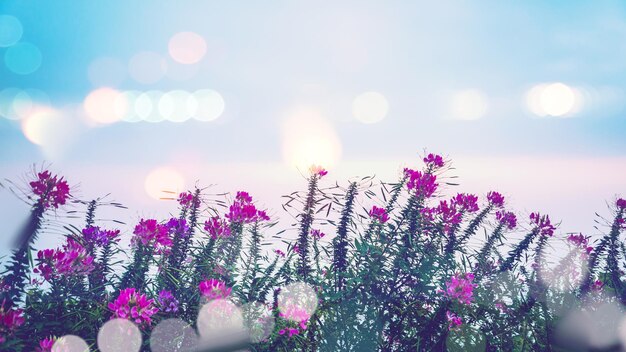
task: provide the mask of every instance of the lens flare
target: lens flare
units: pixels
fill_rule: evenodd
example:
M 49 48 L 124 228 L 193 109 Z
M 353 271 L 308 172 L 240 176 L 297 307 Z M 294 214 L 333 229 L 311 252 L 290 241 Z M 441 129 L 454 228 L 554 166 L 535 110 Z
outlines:
M 184 177 L 177 171 L 168 167 L 161 167 L 151 171 L 147 176 L 144 184 L 145 190 L 149 196 L 157 200 L 169 196 L 169 193 L 164 193 L 164 191 L 170 192 L 174 192 L 177 194 L 184 190 L 185 182 Z
M 114 89 L 105 87 L 94 90 L 85 98 L 83 105 L 86 113 L 89 119 L 99 124 L 110 124 L 121 120 L 126 114 L 127 105 L 123 99 L 121 93 Z
M 203 37 L 193 32 L 180 32 L 171 37 L 168 44 L 168 52 L 172 59 L 182 64 L 193 64 L 199 62 L 205 55 L 207 51 L 207 44 Z
M 461 120 L 478 120 L 486 114 L 488 107 L 487 96 L 482 92 L 475 89 L 471 89 L 469 90 L 465 90 L 458 92 L 452 97 L 451 106 L 451 111 L 453 118 Z

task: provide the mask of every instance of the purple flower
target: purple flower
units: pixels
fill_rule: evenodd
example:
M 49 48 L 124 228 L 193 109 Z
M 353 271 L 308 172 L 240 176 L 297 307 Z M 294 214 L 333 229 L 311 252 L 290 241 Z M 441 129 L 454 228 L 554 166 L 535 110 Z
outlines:
M 443 158 L 439 155 L 435 155 L 437 154 L 430 153 L 423 159 L 424 163 L 426 163 L 427 167 L 431 169 L 432 170 L 443 167 L 444 163 Z
M 178 234 L 183 237 L 185 237 L 189 235 L 189 227 L 187 223 L 186 219 L 171 218 L 167 223 L 166 226 L 168 229 L 169 234 Z
M 108 308 L 113 312 L 112 318 L 118 318 L 131 320 L 140 326 L 151 326 L 151 317 L 158 312 L 158 308 L 154 306 L 154 299 L 148 299 L 146 295 L 140 293 L 134 288 L 128 288 L 121 291 L 117 299 L 114 301 L 108 304 Z
M 535 225 L 537 229 L 542 236 L 552 236 L 556 228 L 552 225 L 548 215 L 543 216 L 538 213 L 531 213 L 530 216 L 531 223 Z
M 471 273 L 458 273 L 450 278 L 450 281 L 446 282 L 446 290 L 441 292 L 449 299 L 454 300 L 458 300 L 459 303 L 469 305 L 473 299 L 473 289 L 478 286 L 473 283 L 474 275 Z
M 178 202 L 183 208 L 187 208 L 191 207 L 194 203 L 194 195 L 188 192 L 184 192 L 180 193 L 178 198 Z
M 373 206 L 369 213 L 369 216 L 375 221 L 382 224 L 387 222 L 389 219 L 387 212 L 384 208 L 380 208 L 376 206 Z
M 407 185 L 408 190 L 414 190 L 417 196 L 421 196 L 425 198 L 428 198 L 432 196 L 438 187 L 438 183 L 436 183 L 436 176 L 429 173 L 422 173 L 422 172 L 406 168 L 404 170 L 405 175 L 409 178 Z
M 159 292 L 157 300 L 162 311 L 169 313 L 174 313 L 178 312 L 179 306 L 179 302 L 173 295 L 169 290 L 163 290 Z
M 229 209 L 229 213 L 224 216 L 232 223 L 240 223 L 245 224 L 260 221 L 270 221 L 265 211 L 258 210 L 252 202 L 252 197 L 247 192 L 239 191 L 233 203 Z
M 5 308 L 5 302 L 4 300 L 0 306 L 0 344 L 4 342 L 6 338 L 14 333 L 16 329 L 24 324 L 25 320 L 23 316 L 23 310 L 14 308 Z
M 68 237 L 66 242 L 61 248 L 40 250 L 37 255 L 37 265 L 33 270 L 33 272 L 42 276 L 47 281 L 51 281 L 58 278 L 87 275 L 94 270 L 94 259 L 81 244 Z
M 589 237 L 585 237 L 582 233 L 578 235 L 570 234 L 567 239 L 571 243 L 582 250 L 587 254 L 591 253 L 593 251 L 593 247 L 589 246 L 588 243 Z
M 460 327 L 462 324 L 462 319 L 453 313 L 447 310 L 446 315 L 449 325 L 448 324 L 449 330 L 453 330 Z
M 499 193 L 494 191 L 490 191 L 487 195 L 487 198 L 490 205 L 497 207 L 503 207 L 504 205 L 504 197 Z
M 148 220 L 141 219 L 141 220 L 134 230 L 134 235 L 131 241 L 132 246 L 137 247 L 141 245 L 150 248 L 154 248 L 156 254 L 169 254 L 172 244 L 172 239 L 170 238 L 168 225 L 159 224 L 155 219 L 146 219 Z
M 53 176 L 48 170 L 38 173 L 38 179 L 34 181 L 30 182 L 30 184 L 33 194 L 39 197 L 38 203 L 42 205 L 45 210 L 51 207 L 58 208 L 59 205 L 64 205 L 69 197 L 70 190 L 67 182 L 63 180 L 63 177 L 59 178 L 55 175 Z
M 479 210 L 478 203 L 478 197 L 471 194 L 459 193 L 452 198 L 451 202 L 452 206 L 458 209 L 459 211 L 472 213 Z
M 496 218 L 500 223 L 501 224 L 505 226 L 509 229 L 511 230 L 515 228 L 517 223 L 516 215 L 515 214 L 511 212 L 501 211 L 497 211 L 496 214 Z
M 39 341 L 39 347 L 36 352 L 52 352 L 52 348 L 56 340 L 55 336 L 51 336 L 43 339 Z
M 119 242 L 120 230 L 104 230 L 99 227 L 95 226 L 89 226 L 82 230 L 83 237 L 86 243 L 95 246 L 99 246 L 101 247 L 113 242 Z
M 311 234 L 314 238 L 319 239 L 320 239 L 326 235 L 318 229 L 312 229 L 311 232 Z
M 279 249 L 275 249 L 274 251 L 277 255 L 281 257 L 285 257 L 286 254 L 281 250 Z
M 626 199 L 621 198 L 616 201 L 616 205 L 619 210 L 626 210 Z
M 210 300 L 217 299 L 225 299 L 229 297 L 231 293 L 232 289 L 226 286 L 225 282 L 215 279 L 211 279 L 204 281 L 199 284 L 199 290 L 202 296 Z
M 229 225 L 225 220 L 221 219 L 217 216 L 209 219 L 210 220 L 205 221 L 204 228 L 209 234 L 213 239 L 223 238 L 231 236 L 231 231 Z

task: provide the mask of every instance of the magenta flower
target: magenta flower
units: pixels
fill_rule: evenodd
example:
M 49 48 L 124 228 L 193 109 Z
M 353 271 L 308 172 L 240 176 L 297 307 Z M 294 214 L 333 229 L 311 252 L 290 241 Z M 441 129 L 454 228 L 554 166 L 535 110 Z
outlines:
M 120 230 L 104 230 L 99 227 L 95 226 L 89 226 L 82 230 L 83 238 L 85 242 L 95 247 L 99 246 L 101 247 L 114 242 L 119 242 Z
M 146 219 L 148 220 L 141 219 L 141 220 L 134 230 L 134 235 L 131 240 L 131 244 L 133 247 L 137 247 L 141 245 L 151 249 L 154 249 L 156 254 L 167 254 L 171 251 L 172 241 L 169 234 L 169 228 L 165 225 L 159 224 L 155 219 Z
M 190 233 L 189 231 L 190 229 L 187 223 L 186 219 L 172 218 L 165 225 L 168 229 L 168 233 L 172 235 L 177 234 L 183 237 L 187 237 Z
M 384 208 L 380 208 L 376 206 L 373 206 L 369 213 L 369 215 L 373 220 L 374 221 L 382 224 L 387 222 L 389 219 L 387 212 Z
M 223 238 L 231 236 L 231 231 L 229 225 L 225 220 L 221 219 L 217 216 L 215 216 L 206 221 L 205 220 L 204 228 L 209 234 L 213 239 Z
M 52 336 L 40 340 L 39 345 L 39 349 L 38 347 L 37 352 L 52 352 L 52 348 L 56 340 L 56 338 Z
M 312 229 L 311 232 L 311 234 L 314 238 L 319 239 L 320 239 L 326 235 L 318 229 Z
M 274 251 L 277 255 L 281 257 L 285 257 L 286 254 L 281 250 L 279 249 L 275 249 Z
M 449 330 L 453 330 L 460 327 L 462 324 L 462 319 L 453 313 L 449 311 L 446 312 L 446 318 L 447 316 Z
M 488 191 L 487 197 L 489 204 L 496 207 L 503 207 L 504 205 L 504 197 L 499 193 L 494 191 L 490 191 L 489 193 Z
M 252 202 L 252 197 L 247 192 L 239 191 L 232 205 L 229 207 L 229 213 L 224 216 L 232 223 L 240 223 L 245 224 L 260 221 L 270 221 L 265 211 L 258 210 Z
M 478 286 L 473 283 L 474 275 L 471 273 L 466 273 L 462 274 L 458 273 L 450 278 L 450 281 L 446 282 L 446 291 L 441 291 L 444 295 L 446 297 L 451 300 L 458 300 L 459 303 L 468 305 L 472 302 L 473 296 L 473 289 Z
M 0 343 L 3 343 L 7 337 L 13 334 L 17 328 L 24 324 L 25 320 L 23 316 L 23 310 L 19 309 L 11 308 L 5 309 L 5 305 L 6 301 L 3 301 L 0 307 Z
M 210 300 L 217 299 L 225 299 L 229 297 L 231 293 L 232 289 L 227 287 L 225 283 L 219 280 L 215 279 L 210 279 L 205 281 L 204 281 L 199 284 L 199 290 L 202 296 Z
M 539 232 L 543 236 L 552 236 L 556 228 L 552 225 L 548 215 L 541 216 L 539 213 L 531 213 L 530 216 L 531 223 L 535 225 Z
M 591 290 L 594 292 L 598 292 L 602 291 L 603 287 L 604 287 L 604 283 L 603 282 L 599 280 L 595 280 L 593 284 L 591 286 Z
M 192 193 L 187 192 L 183 192 L 179 194 L 178 201 L 181 207 L 186 208 L 191 208 L 193 206 L 199 206 L 199 199 L 196 199 Z
M 312 165 L 309 170 L 311 174 L 311 175 L 315 175 L 321 178 L 322 177 L 326 175 L 327 175 L 328 172 L 322 166 L 316 165 Z
M 158 312 L 158 308 L 154 306 L 154 299 L 148 299 L 146 295 L 140 293 L 134 288 L 128 288 L 121 291 L 117 299 L 114 301 L 108 304 L 108 308 L 113 312 L 112 318 L 118 318 L 131 320 L 140 326 L 144 326 L 147 327 L 151 325 L 151 317 Z
M 429 173 L 422 173 L 422 172 L 405 168 L 404 170 L 405 174 L 409 179 L 407 182 L 407 188 L 410 190 L 414 190 L 417 196 L 428 198 L 432 196 L 438 187 L 438 183 L 436 183 L 436 176 Z
M 478 203 L 478 197 L 471 194 L 459 193 L 451 199 L 451 205 L 457 209 L 462 212 L 467 212 L 471 213 L 475 212 L 479 210 Z
M 300 252 L 300 247 L 298 245 L 294 245 L 293 250 L 294 252 L 299 254 Z
M 173 295 L 169 290 L 163 290 L 159 292 L 157 300 L 161 310 L 166 313 L 174 313 L 178 312 L 179 308 L 179 302 Z
M 439 155 L 435 155 L 437 154 L 429 153 L 423 160 L 427 167 L 432 170 L 443 167 L 444 163 L 443 158 Z
M 626 210 L 626 199 L 621 198 L 616 201 L 616 205 L 619 210 Z
M 38 173 L 38 179 L 29 183 L 34 194 L 39 197 L 38 202 L 45 209 L 52 207 L 56 208 L 60 205 L 64 205 L 69 197 L 70 190 L 67 182 L 63 180 L 63 177 L 59 178 L 55 175 L 53 176 L 48 170 Z
M 94 270 L 94 259 L 81 244 L 68 237 L 66 242 L 61 248 L 40 250 L 37 255 L 36 260 L 38 264 L 33 270 L 33 272 L 42 276 L 47 282 L 55 279 L 67 277 L 76 277 L 89 274 Z
M 501 224 L 505 226 L 509 229 L 511 230 L 515 228 L 517 223 L 516 215 L 514 213 L 505 211 L 497 211 L 496 214 L 496 218 L 500 223 Z
M 582 250 L 587 254 L 591 253 L 593 251 L 593 247 L 589 246 L 588 243 L 589 237 L 585 237 L 582 233 L 578 235 L 570 234 L 567 239 L 571 243 Z

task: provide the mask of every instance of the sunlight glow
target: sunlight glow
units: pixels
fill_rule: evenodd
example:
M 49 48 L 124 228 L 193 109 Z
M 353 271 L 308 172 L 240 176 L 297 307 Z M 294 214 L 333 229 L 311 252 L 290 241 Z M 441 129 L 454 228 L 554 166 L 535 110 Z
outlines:
M 353 116 L 360 122 L 368 124 L 376 123 L 384 119 L 388 113 L 389 105 L 385 96 L 377 92 L 366 92 L 356 97 L 353 102 L 352 109 Z
M 485 115 L 488 109 L 488 100 L 486 95 L 479 90 L 473 89 L 459 91 L 452 97 L 451 110 L 452 115 L 455 119 L 464 120 L 475 120 L 479 119 Z
M 148 174 L 145 180 L 144 187 L 147 194 L 151 197 L 158 200 L 165 197 L 169 197 L 172 195 L 166 192 L 173 192 L 177 194 L 184 190 L 185 184 L 184 177 L 177 171 L 168 167 L 161 167 L 153 170 Z
M 583 99 L 582 94 L 573 88 L 560 82 L 554 83 L 546 83 L 536 85 L 529 90 L 526 95 L 526 104 L 529 110 L 534 114 L 538 116 L 550 116 L 567 117 L 579 111 L 583 103 Z
M 121 120 L 126 113 L 127 105 L 120 97 L 121 93 L 113 89 L 104 87 L 94 90 L 85 99 L 83 105 L 87 116 L 93 121 L 100 124 L 110 124 Z

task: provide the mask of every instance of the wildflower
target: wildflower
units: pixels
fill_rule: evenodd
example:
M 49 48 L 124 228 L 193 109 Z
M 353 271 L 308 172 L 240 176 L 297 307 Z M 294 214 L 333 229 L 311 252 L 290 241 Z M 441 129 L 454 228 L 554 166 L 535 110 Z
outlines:
M 462 274 L 458 273 L 450 278 L 450 281 L 446 282 L 446 291 L 438 291 L 445 295 L 449 299 L 454 300 L 458 300 L 459 303 L 469 305 L 473 298 L 473 289 L 478 286 L 472 283 L 474 276 L 472 273 L 466 273 Z
M 190 229 L 187 223 L 186 219 L 171 218 L 165 225 L 168 229 L 168 233 L 171 234 L 177 234 L 183 237 L 185 237 L 190 234 L 189 229 Z
M 602 291 L 603 287 L 604 287 L 604 283 L 603 282 L 599 280 L 595 280 L 593 284 L 591 286 L 591 291 L 595 292 L 599 292 Z
M 52 352 L 52 348 L 56 340 L 56 338 L 52 336 L 41 339 L 39 343 L 39 347 L 36 352 Z
M 64 277 L 73 277 L 90 274 L 94 269 L 93 258 L 82 245 L 70 238 L 67 238 L 67 242 L 61 248 L 40 250 L 37 255 L 37 259 L 38 265 L 34 268 L 34 272 L 41 275 L 47 281 Z
M 478 197 L 471 194 L 459 193 L 451 199 L 451 205 L 457 209 L 462 212 L 467 212 L 471 213 L 475 212 L 479 210 L 478 203 Z
M 286 328 L 288 329 L 283 329 L 279 330 L 279 335 L 283 335 L 288 334 L 288 338 L 289 336 L 290 338 L 295 335 L 299 334 L 299 330 L 295 328 Z
M 422 172 L 405 168 L 404 171 L 405 174 L 409 179 L 407 183 L 407 189 L 415 191 L 417 196 L 421 196 L 425 198 L 428 198 L 432 196 L 438 187 L 438 183 L 436 183 L 436 176 L 429 173 L 422 173 Z
M 189 208 L 193 206 L 198 206 L 199 200 L 195 198 L 193 194 L 188 192 L 183 192 L 179 194 L 178 201 L 181 207 L 185 208 Z
M 152 219 L 145 220 L 141 218 L 141 220 L 134 230 L 134 235 L 131 241 L 132 246 L 137 247 L 140 245 L 150 248 L 154 248 L 156 254 L 168 254 L 172 245 L 172 241 L 169 235 L 169 228 L 165 225 L 159 224 L 156 220 Z
M 288 304 L 284 307 L 283 307 L 279 313 L 279 316 L 283 318 L 291 321 L 300 322 L 305 322 L 309 320 L 311 316 L 309 312 L 296 304 Z
M 318 229 L 313 229 L 312 231 L 311 229 L 311 234 L 314 238 L 319 239 L 320 239 L 326 235 Z
M 380 208 L 376 206 L 373 206 L 369 213 L 369 216 L 375 221 L 382 224 L 387 222 L 389 219 L 387 212 L 384 208 Z
M 582 233 L 578 235 L 570 234 L 567 239 L 571 243 L 578 247 L 582 250 L 585 252 L 583 253 L 589 254 L 593 251 L 593 247 L 589 246 L 588 243 L 589 237 L 585 237 Z
M 517 223 L 516 215 L 515 214 L 511 212 L 501 211 L 497 211 L 496 214 L 496 218 L 500 223 L 501 224 L 505 226 L 509 229 L 511 230 L 515 228 Z
M 439 155 L 435 155 L 437 154 L 429 153 L 428 156 L 423 159 L 424 163 L 429 167 L 427 168 L 433 169 L 440 168 L 444 166 L 444 162 L 442 157 Z
M 286 254 L 281 250 L 279 249 L 275 249 L 274 251 L 277 255 L 281 257 L 285 257 Z
M 154 299 L 148 299 L 146 295 L 140 293 L 134 288 L 128 288 L 121 291 L 117 299 L 114 301 L 108 304 L 108 308 L 113 312 L 112 318 L 118 318 L 131 320 L 140 326 L 150 326 L 151 322 L 151 317 L 158 312 L 158 308 L 154 306 Z
M 229 212 L 225 217 L 233 223 L 241 223 L 245 224 L 257 221 L 267 221 L 269 218 L 265 211 L 258 210 L 252 202 L 252 197 L 247 192 L 239 191 L 233 203 L 229 208 Z
M 531 213 L 530 216 L 531 223 L 533 223 L 537 228 L 542 236 L 552 236 L 556 228 L 552 225 L 550 221 L 549 216 L 546 215 L 542 216 L 538 213 Z
M 300 251 L 300 247 L 298 245 L 294 245 L 293 249 L 295 253 L 298 253 L 299 255 Z
M 95 226 L 89 226 L 82 230 L 83 238 L 85 242 L 93 246 L 104 246 L 110 243 L 115 242 L 119 242 L 120 230 L 104 230 L 99 227 Z
M 435 210 L 435 211 L 440 217 L 444 228 L 444 232 L 449 233 L 458 225 L 462 222 L 462 214 L 458 212 L 455 207 L 451 204 L 449 205 L 447 201 L 443 200 Z
M 213 239 L 228 237 L 232 234 L 229 226 L 227 222 L 223 220 L 217 216 L 211 218 L 205 222 L 204 228 L 209 234 Z
M 446 318 L 447 316 L 449 330 L 453 330 L 460 327 L 462 324 L 462 319 L 453 313 L 449 311 L 446 312 Z
M 616 205 L 619 210 L 626 210 L 626 199 L 621 198 L 616 201 Z
M 225 283 L 219 280 L 215 279 L 212 279 L 201 282 L 199 285 L 200 294 L 210 300 L 217 299 L 224 299 L 228 298 L 231 293 L 232 289 L 227 287 Z
M 327 175 L 328 171 L 323 168 L 322 166 L 318 165 L 312 165 L 309 170 L 312 175 L 320 177 L 320 178 L 326 175 Z
M 499 207 L 503 207 L 504 205 L 504 197 L 499 193 L 494 191 L 490 191 L 487 195 L 487 197 L 488 201 L 491 206 Z
M 0 307 L 0 343 L 3 343 L 7 337 L 13 334 L 17 328 L 24 324 L 25 320 L 23 316 L 23 310 L 11 308 L 5 309 L 5 305 L 6 301 L 3 301 Z
M 34 194 L 39 197 L 38 202 L 45 209 L 52 207 L 56 208 L 60 205 L 64 205 L 69 197 L 70 190 L 67 182 L 63 180 L 63 177 L 59 178 L 55 175 L 53 176 L 48 170 L 38 173 L 38 179 L 29 183 Z
M 179 306 L 179 302 L 173 295 L 169 290 L 163 290 L 159 292 L 157 300 L 162 311 L 169 313 L 174 313 L 178 312 Z

